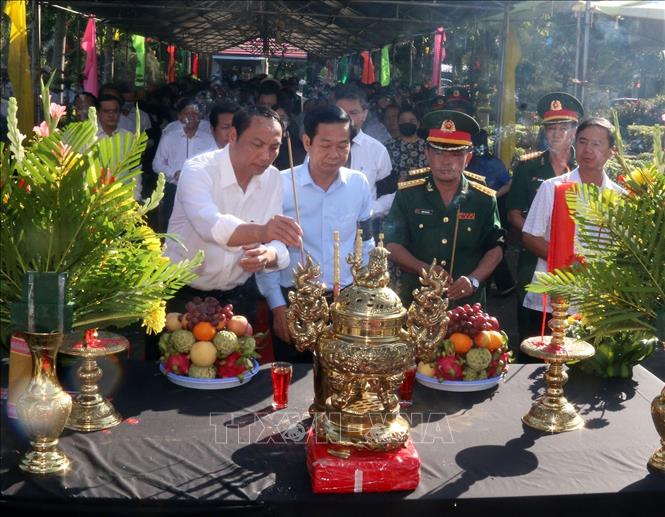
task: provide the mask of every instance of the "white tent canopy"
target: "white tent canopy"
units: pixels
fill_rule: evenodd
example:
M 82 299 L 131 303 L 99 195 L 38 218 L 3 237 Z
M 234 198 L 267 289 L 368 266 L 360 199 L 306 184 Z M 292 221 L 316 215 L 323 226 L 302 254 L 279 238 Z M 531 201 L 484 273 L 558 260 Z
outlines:
M 632 17 L 648 19 L 662 20 L 665 24 L 665 1 L 661 0 L 641 1 L 635 1 L 603 0 L 601 1 L 591 1 L 591 9 L 598 12 L 611 16 Z M 581 0 L 574 6 L 573 10 L 578 11 L 585 11 L 586 0 Z

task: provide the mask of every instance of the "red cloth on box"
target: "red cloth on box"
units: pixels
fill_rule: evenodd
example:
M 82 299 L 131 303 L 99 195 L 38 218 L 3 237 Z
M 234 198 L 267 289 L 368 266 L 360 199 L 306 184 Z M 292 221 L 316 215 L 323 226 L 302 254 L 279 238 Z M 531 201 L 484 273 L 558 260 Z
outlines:
M 306 443 L 307 457 L 307 467 L 310 474 L 313 493 L 351 493 L 401 491 L 414 490 L 418 486 L 420 474 L 420 461 L 418 453 L 410 438 L 405 447 L 389 452 L 375 452 L 354 450 L 348 459 L 333 456 L 327 451 L 335 445 L 317 442 L 312 428 L 309 429 Z

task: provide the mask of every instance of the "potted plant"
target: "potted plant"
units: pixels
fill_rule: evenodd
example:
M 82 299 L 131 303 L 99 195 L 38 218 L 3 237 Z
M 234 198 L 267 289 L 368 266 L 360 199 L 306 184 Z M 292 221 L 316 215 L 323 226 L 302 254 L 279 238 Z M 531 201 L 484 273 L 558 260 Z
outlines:
M 95 108 L 90 108 L 88 121 L 70 123 L 62 128 L 58 127 L 66 108 L 50 102 L 48 85 L 42 82 L 41 95 L 45 120 L 34 128 L 35 135 L 24 144 L 25 136 L 18 131 L 16 99 L 10 99 L 8 109 L 8 146 L 0 141 L 0 242 L 2 249 L 0 256 L 0 321 L 5 341 L 10 321 L 9 303 L 20 300 L 22 278 L 27 271 L 68 273 L 67 300 L 74 303 L 73 329 L 126 325 L 141 319 L 149 332 L 158 332 L 164 327 L 166 301 L 176 290 L 196 277 L 193 271 L 202 261 L 202 254 L 192 260 L 174 264 L 163 254 L 160 238 L 147 224 L 144 215 L 158 204 L 163 192 L 164 180 L 161 174 L 155 193 L 144 204 L 134 199 L 135 178 L 140 174 L 140 159 L 148 141 L 145 134 L 116 134 L 109 138 L 98 140 Z

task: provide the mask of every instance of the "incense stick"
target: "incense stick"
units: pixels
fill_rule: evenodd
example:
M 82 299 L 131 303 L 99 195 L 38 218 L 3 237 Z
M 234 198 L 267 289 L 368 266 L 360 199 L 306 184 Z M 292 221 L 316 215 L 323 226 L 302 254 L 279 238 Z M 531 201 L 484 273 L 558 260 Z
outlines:
M 294 166 L 291 140 L 289 132 L 287 130 L 287 143 L 291 176 L 292 187 L 294 200 L 295 212 L 296 217 L 296 221 L 301 228 L 300 221 L 300 217 L 298 199 L 296 184 L 295 179 Z M 301 240 L 300 250 L 301 256 L 301 262 L 304 266 L 305 262 L 305 258 L 304 241 L 302 237 Z
M 452 282 L 453 276 L 453 270 L 455 261 L 456 251 L 456 244 L 458 235 L 459 219 L 460 208 L 458 207 L 456 215 L 456 218 L 453 238 L 451 260 L 449 275 Z

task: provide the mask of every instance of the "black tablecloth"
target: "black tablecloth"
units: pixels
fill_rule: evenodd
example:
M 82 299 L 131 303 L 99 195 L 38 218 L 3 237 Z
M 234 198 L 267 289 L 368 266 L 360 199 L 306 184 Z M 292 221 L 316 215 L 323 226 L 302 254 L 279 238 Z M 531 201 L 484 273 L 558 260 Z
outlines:
M 406 414 L 413 424 L 412 437 L 422 461 L 420 486 L 411 493 L 316 495 L 310 491 L 303 440 L 309 422 L 307 408 L 313 396 L 310 366 L 295 365 L 288 410 L 273 412 L 270 407 L 272 392 L 269 371 L 263 370 L 244 386 L 220 391 L 193 390 L 174 385 L 158 372 L 156 364 L 130 361 L 104 367 L 107 380 L 113 380 L 109 395 L 126 421 L 112 429 L 88 434 L 65 431 L 60 444 L 74 465 L 64 477 L 29 477 L 16 467 L 28 445 L 15 420 L 7 419 L 3 408 L 0 468 L 3 507 L 29 508 L 49 502 L 48 509 L 65 509 L 67 513 L 94 508 L 95 514 L 113 511 L 193 514 L 248 507 L 259 513 L 291 515 L 350 511 L 355 514 L 380 510 L 384 515 L 452 510 L 459 514 L 513 513 L 602 512 L 606 515 L 665 508 L 665 476 L 647 471 L 646 462 L 660 441 L 650 418 L 649 402 L 660 392 L 663 383 L 639 366 L 632 380 L 602 380 L 573 372 L 565 392 L 587 421 L 586 429 L 551 436 L 523 426 L 520 418 L 544 389 L 544 365 L 511 365 L 507 379 L 495 389 L 474 393 L 443 392 L 416 385 L 414 404 Z

